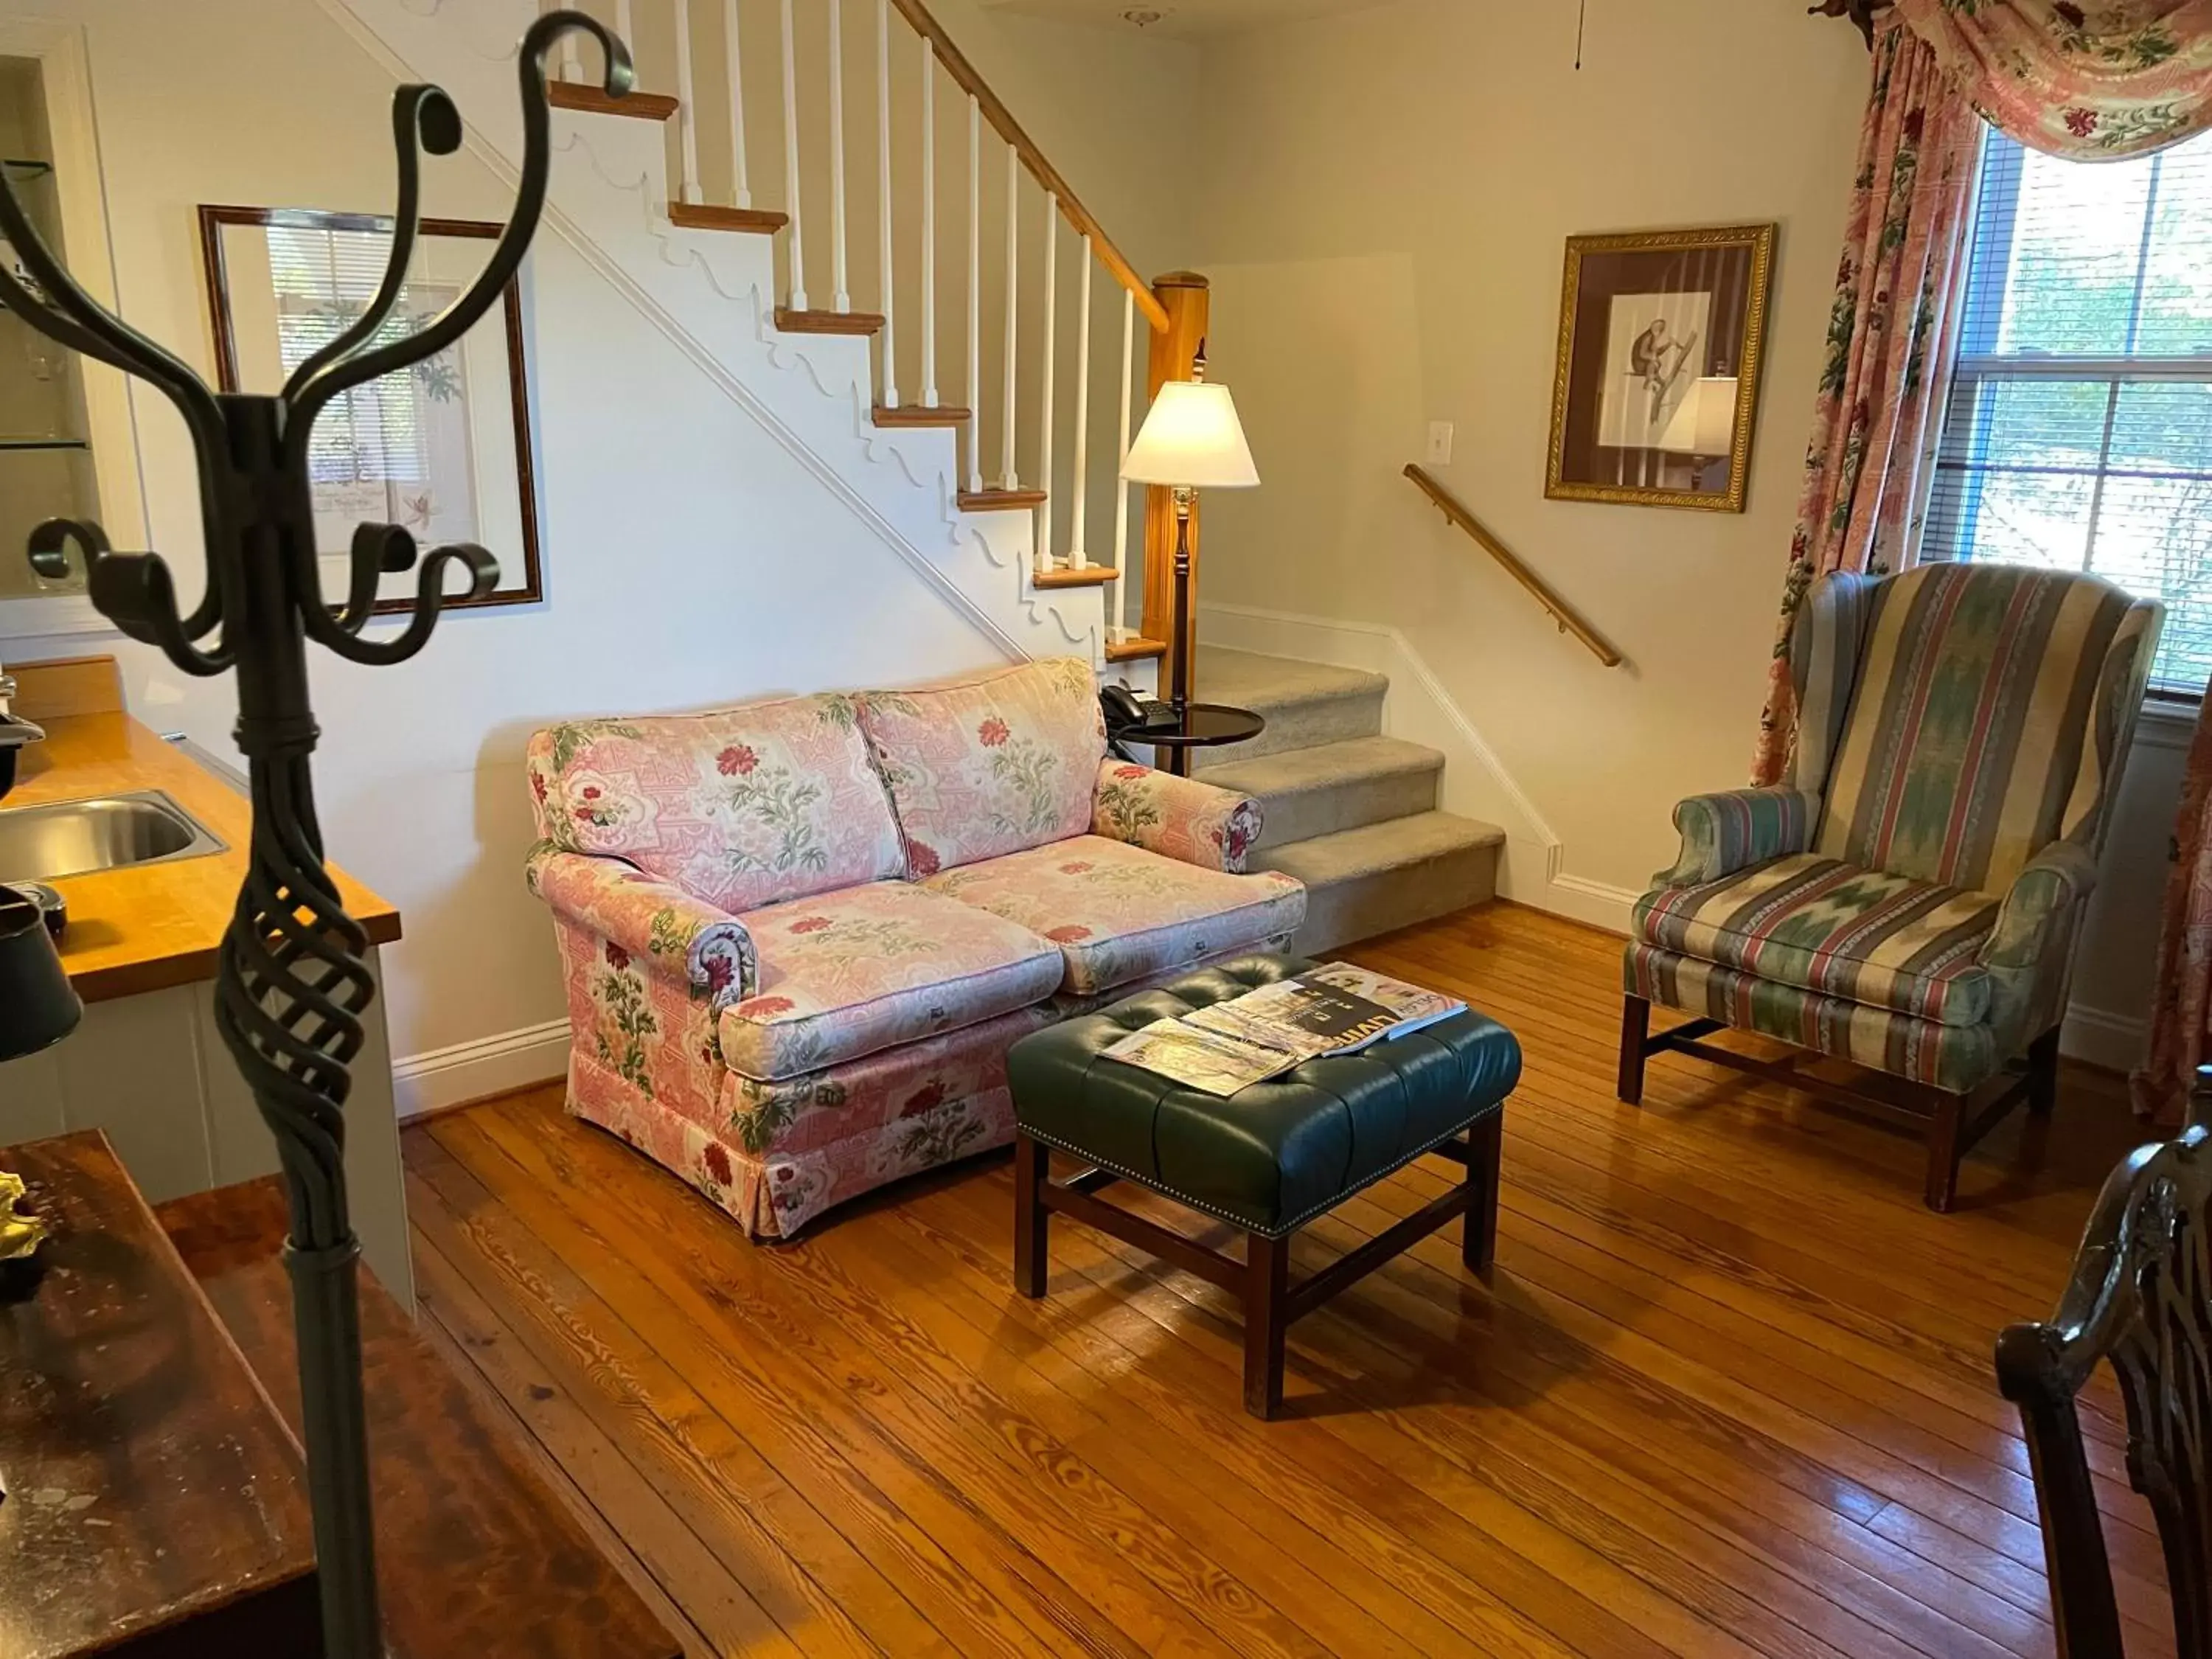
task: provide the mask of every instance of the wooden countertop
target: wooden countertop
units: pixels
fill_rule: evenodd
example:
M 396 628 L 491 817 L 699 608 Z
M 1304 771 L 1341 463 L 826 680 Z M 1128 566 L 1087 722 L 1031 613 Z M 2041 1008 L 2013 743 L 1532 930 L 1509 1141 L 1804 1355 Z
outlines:
M 25 686 L 17 711 L 46 727 L 47 740 L 25 748 L 16 787 L 0 803 L 0 811 L 77 799 L 153 789 L 162 791 L 228 845 L 225 852 L 180 860 L 63 878 L 50 884 L 64 895 L 70 919 L 60 951 L 73 986 L 88 1002 L 121 997 L 214 978 L 220 941 L 246 871 L 251 814 L 246 799 L 120 708 L 53 714 L 32 695 L 40 665 L 14 670 Z M 400 913 L 390 903 L 332 866 L 343 902 L 375 944 L 389 944 L 401 937 Z

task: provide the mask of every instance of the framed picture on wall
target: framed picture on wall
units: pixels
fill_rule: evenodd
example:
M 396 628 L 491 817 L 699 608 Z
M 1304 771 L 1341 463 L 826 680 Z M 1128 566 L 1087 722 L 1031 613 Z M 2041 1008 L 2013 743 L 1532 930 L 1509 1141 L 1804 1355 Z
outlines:
M 1682 231 L 1572 237 L 1567 245 L 1546 494 L 1548 498 L 1743 512 L 1776 228 L 1770 224 Z
M 530 604 L 543 597 L 519 276 L 507 285 L 500 304 L 502 326 L 476 328 L 436 356 L 348 390 L 318 412 L 311 441 L 315 522 L 326 594 L 344 593 L 353 531 L 364 521 L 398 525 L 423 549 L 463 541 L 484 546 L 499 562 L 500 586 L 482 599 L 447 599 L 448 606 Z M 220 386 L 224 392 L 275 392 L 303 362 L 362 315 L 383 276 L 393 223 L 379 216 L 303 210 L 201 205 L 198 218 Z M 421 328 L 460 294 L 485 264 L 501 226 L 477 221 L 424 219 L 401 294 L 384 328 L 397 338 Z M 376 611 L 406 611 L 418 576 L 414 571 L 385 574 Z

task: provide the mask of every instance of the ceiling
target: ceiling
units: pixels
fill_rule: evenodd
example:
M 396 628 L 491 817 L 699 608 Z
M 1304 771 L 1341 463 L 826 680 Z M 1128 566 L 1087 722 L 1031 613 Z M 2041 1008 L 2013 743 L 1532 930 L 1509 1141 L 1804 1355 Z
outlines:
M 1089 23 L 1127 31 L 1137 28 L 1125 15 L 1131 12 L 1159 14 L 1158 21 L 1144 25 L 1143 33 L 1183 40 L 1203 40 L 1387 3 L 1391 0 L 979 0 L 984 7 L 1058 20 Z

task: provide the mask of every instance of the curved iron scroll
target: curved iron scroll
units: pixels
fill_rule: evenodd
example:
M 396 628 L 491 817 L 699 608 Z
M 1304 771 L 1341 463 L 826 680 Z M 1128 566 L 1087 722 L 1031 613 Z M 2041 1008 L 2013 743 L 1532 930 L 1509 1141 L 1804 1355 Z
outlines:
M 307 690 L 307 641 L 364 665 L 402 662 L 426 644 L 442 606 L 447 571 L 465 568 L 472 598 L 496 586 L 496 562 L 479 546 L 439 547 L 422 558 L 411 615 L 396 635 L 364 638 L 380 577 L 417 567 L 416 543 L 398 526 L 364 525 L 354 535 L 347 594 L 335 607 L 325 598 L 318 567 L 307 456 L 315 414 L 346 389 L 436 355 L 482 318 L 516 272 L 539 222 L 552 152 L 546 58 L 563 33 L 585 33 L 605 52 L 606 94 L 624 96 L 634 82 L 628 50 L 607 28 L 585 14 L 562 10 L 534 21 L 518 49 L 525 155 L 514 207 L 483 272 L 434 319 L 406 337 L 375 343 L 401 293 L 419 228 L 419 153 L 453 154 L 464 136 L 458 110 L 435 86 L 401 87 L 392 106 L 398 183 L 393 240 L 380 286 L 362 316 L 302 364 L 276 396 L 215 393 L 185 364 L 93 301 L 47 248 L 0 173 L 0 223 L 32 282 L 0 265 L 0 301 L 49 338 L 157 386 L 182 414 L 197 452 L 208 576 L 199 604 L 181 613 L 168 565 L 157 555 L 113 553 L 98 525 L 57 519 L 33 532 L 28 554 L 40 574 L 58 578 L 81 560 L 94 604 L 130 637 L 157 647 L 186 674 L 238 674 L 237 744 L 249 763 L 252 818 L 248 870 L 220 953 L 215 1018 L 278 1146 L 291 1216 L 288 1243 L 326 1654 L 336 1659 L 381 1655 L 356 1287 L 359 1246 L 347 1212 L 344 1108 L 374 988 L 363 928 L 347 914 L 325 864 L 309 758 L 319 737 Z
M 2173 1141 L 2140 1148 L 2110 1178 L 2089 1222 L 2069 1286 L 2051 1322 L 2011 1326 L 1996 1346 L 1999 1386 L 2021 1411 L 2040 1501 L 2060 1654 L 2075 1659 L 2122 1653 L 2122 1626 L 2075 1401 L 2100 1363 L 2109 1361 L 2119 1382 L 2129 1428 L 2128 1464 L 2132 1485 L 2148 1499 L 2162 1540 L 2181 1659 L 2212 1659 L 2212 1128 L 2199 1125 Z

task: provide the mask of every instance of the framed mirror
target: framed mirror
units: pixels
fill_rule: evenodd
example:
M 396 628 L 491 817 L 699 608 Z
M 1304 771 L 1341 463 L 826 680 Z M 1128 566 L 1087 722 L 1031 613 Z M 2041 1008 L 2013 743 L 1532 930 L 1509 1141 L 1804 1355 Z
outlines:
M 1548 498 L 1743 512 L 1776 228 L 1771 224 L 1568 239 L 1547 488 Z
M 543 597 L 520 276 L 501 301 L 504 326 L 477 327 L 435 357 L 350 389 L 319 412 L 311 441 L 318 544 L 327 593 L 344 592 L 352 532 L 362 522 L 392 523 L 408 530 L 422 550 L 459 541 L 480 544 L 499 561 L 500 586 L 481 599 L 447 598 L 449 607 L 534 604 Z M 307 210 L 201 205 L 198 218 L 220 386 L 226 392 L 276 392 L 301 363 L 360 318 L 381 281 L 393 231 L 389 218 Z M 501 227 L 486 222 L 425 218 L 400 297 L 384 328 L 397 338 L 423 326 L 455 298 L 484 265 Z M 377 611 L 404 611 L 418 576 L 411 571 L 385 575 Z

